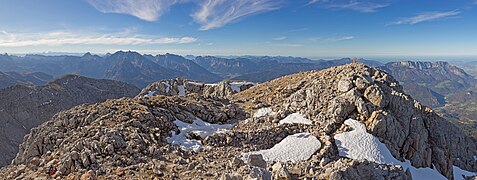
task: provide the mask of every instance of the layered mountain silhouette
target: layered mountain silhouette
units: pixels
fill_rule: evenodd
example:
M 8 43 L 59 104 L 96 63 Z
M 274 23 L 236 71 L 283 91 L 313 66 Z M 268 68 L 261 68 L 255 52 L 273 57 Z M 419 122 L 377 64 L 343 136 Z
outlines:
M 37 85 L 35 86 L 42 85 L 46 85 L 49 81 L 53 79 L 54 78 L 50 75 L 43 73 L 39 72 L 33 73 L 28 73 L 8 72 L 0 72 L 0 89 L 16 85 Z
M 233 79 L 260 82 L 271 80 L 280 76 L 286 75 L 303 71 L 324 69 L 332 66 L 346 64 L 351 62 L 350 58 L 333 60 L 313 60 L 305 58 L 290 57 L 249 56 L 230 58 L 223 58 L 211 56 L 200 57 L 195 57 L 191 60 L 180 56 L 171 54 L 159 55 L 143 55 L 136 52 L 126 51 L 119 51 L 113 54 L 108 54 L 104 56 L 100 56 L 87 53 L 82 56 L 47 56 L 39 55 L 11 56 L 6 54 L 0 56 L 0 71 L 29 72 L 42 72 L 56 77 L 66 74 L 77 74 L 88 77 L 117 80 L 127 82 L 142 88 L 153 82 L 163 79 L 184 78 L 210 83 Z M 373 66 L 380 65 L 379 62 L 365 60 L 365 63 Z

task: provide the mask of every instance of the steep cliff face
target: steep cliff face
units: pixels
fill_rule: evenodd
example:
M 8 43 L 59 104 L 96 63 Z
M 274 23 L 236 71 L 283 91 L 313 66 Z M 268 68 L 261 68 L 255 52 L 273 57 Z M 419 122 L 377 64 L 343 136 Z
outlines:
M 124 97 L 133 97 L 140 91 L 135 87 L 125 83 L 109 80 L 99 80 L 87 78 L 75 75 L 67 75 L 49 83 L 44 86 L 27 86 L 19 85 L 0 90 L 0 142 L 2 145 L 0 148 L 0 166 L 4 166 L 10 163 L 18 151 L 18 146 L 22 141 L 24 136 L 33 128 L 50 119 L 56 113 L 80 104 L 100 102 L 109 99 Z
M 26 136 L 13 165 L 0 170 L 0 175 L 9 178 L 81 178 L 159 178 L 168 179 L 213 178 L 234 179 L 267 178 L 301 179 L 306 178 L 329 179 L 409 179 L 422 174 L 416 172 L 426 171 L 436 177 L 454 179 L 454 172 L 459 177 L 463 170 L 477 171 L 476 161 L 477 149 L 475 142 L 464 135 L 455 127 L 415 100 L 403 93 L 402 88 L 394 78 L 383 71 L 358 64 L 352 64 L 322 70 L 299 73 L 254 86 L 239 93 L 216 98 L 199 93 L 184 93 L 189 80 L 174 80 L 154 83 L 133 99 L 124 98 L 91 105 L 84 105 L 59 113 Z M 358 149 L 348 149 L 342 135 L 359 131 L 364 138 L 360 142 L 370 141 L 369 147 L 378 152 L 358 159 L 353 154 Z M 383 152 L 390 153 L 385 159 L 393 159 L 394 164 L 379 160 Z M 195 91 L 191 87 L 189 92 L 204 92 L 200 87 Z M 193 81 L 192 85 L 205 86 Z M 409 163 L 405 167 L 395 165 Z M 366 149 L 358 154 L 367 154 Z

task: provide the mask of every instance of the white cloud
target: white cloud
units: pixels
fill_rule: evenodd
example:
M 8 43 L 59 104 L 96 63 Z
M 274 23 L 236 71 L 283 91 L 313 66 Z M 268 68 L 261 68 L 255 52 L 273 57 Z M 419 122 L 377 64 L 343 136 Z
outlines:
M 346 4 L 338 4 L 331 7 L 337 8 L 354 10 L 356 11 L 368 13 L 375 12 L 379 9 L 382 8 L 389 6 L 389 4 L 383 4 L 365 3 L 360 2 L 354 1 L 356 2 L 350 2 Z
M 401 18 L 398 20 L 387 24 L 390 25 L 394 25 L 409 24 L 411 25 L 423 22 L 429 21 L 433 21 L 441 19 L 446 18 L 454 17 L 460 14 L 461 12 L 457 10 L 453 10 L 455 11 L 439 12 L 429 12 L 421 13 L 415 16 L 406 18 Z
M 301 28 L 297 29 L 292 29 L 284 32 L 284 34 L 293 33 L 307 31 L 310 29 L 308 28 Z
M 87 0 L 87 2 L 99 11 L 103 13 L 115 13 L 126 14 L 131 15 L 143 20 L 148 21 L 154 21 L 158 20 L 161 15 L 165 12 L 173 5 L 181 1 L 179 0 Z
M 386 7 L 390 5 L 390 4 L 381 2 L 377 3 L 368 1 L 356 1 L 356 0 L 344 2 L 337 0 L 310 0 L 308 4 L 312 4 L 321 3 L 327 7 L 329 8 L 340 9 L 347 9 L 361 12 L 365 13 L 369 13 L 376 12 L 378 9 Z
M 310 0 L 307 5 L 309 5 L 322 2 L 327 2 L 330 0 Z
M 328 41 L 336 42 L 339 41 L 351 40 L 354 39 L 354 36 L 342 36 L 340 37 L 336 37 L 328 38 Z
M 200 5 L 200 10 L 192 14 L 194 21 L 202 25 L 199 30 L 208 30 L 218 28 L 230 23 L 237 21 L 247 16 L 260 13 L 271 11 L 279 8 L 280 0 L 204 0 Z
M 273 40 L 278 41 L 286 40 L 288 38 L 285 36 L 279 36 L 281 37 L 277 37 L 273 38 Z
M 312 37 L 308 39 L 313 42 L 317 42 L 323 39 L 322 37 Z
M 208 30 L 221 27 L 229 23 L 239 20 L 244 17 L 255 14 L 266 12 L 277 9 L 282 0 L 85 0 L 91 5 L 99 11 L 105 13 L 112 13 L 127 14 L 146 21 L 157 21 L 163 13 L 167 12 L 170 8 L 172 6 L 178 3 L 190 2 L 199 4 L 199 9 L 192 14 L 193 20 L 201 25 L 200 30 Z
M 301 47 L 304 45 L 300 44 L 286 43 L 282 44 L 275 44 L 276 46 L 289 47 Z
M 118 33 L 101 34 L 97 33 L 89 33 L 85 34 L 59 31 L 43 33 L 21 34 L 8 33 L 3 30 L 0 34 L 0 47 L 13 47 L 36 46 L 50 46 L 73 45 L 136 45 L 159 44 L 179 44 L 192 43 L 197 41 L 197 39 L 192 37 L 154 37 L 142 35 L 130 35 L 122 32 Z

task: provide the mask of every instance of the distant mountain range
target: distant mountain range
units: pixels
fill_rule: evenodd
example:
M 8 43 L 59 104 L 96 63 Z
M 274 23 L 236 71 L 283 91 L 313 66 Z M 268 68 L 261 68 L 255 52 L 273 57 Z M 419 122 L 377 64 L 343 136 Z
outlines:
M 196 57 L 190 56 L 184 57 L 172 54 L 158 55 L 142 55 L 136 52 L 127 51 L 129 52 L 120 51 L 113 54 L 108 54 L 105 56 L 100 56 L 87 53 L 82 56 L 70 56 L 66 55 L 58 56 L 30 55 L 20 56 L 0 55 L 0 71 L 29 72 L 41 72 L 56 77 L 66 74 L 78 74 L 87 77 L 109 79 L 122 81 L 130 83 L 142 88 L 155 81 L 164 79 L 185 78 L 205 82 L 217 82 L 231 79 L 258 82 L 268 81 L 280 76 L 291 74 L 303 71 L 324 69 L 333 66 L 350 63 L 351 59 L 347 58 L 334 60 L 313 60 L 305 58 L 291 57 L 250 56 L 233 58 L 223 58 L 211 56 L 200 56 Z M 380 66 L 381 62 L 364 60 L 364 63 L 373 66 Z
M 446 62 L 424 62 L 403 61 L 399 62 L 394 62 L 388 63 L 380 67 L 382 69 L 388 72 L 400 82 L 404 87 L 405 91 L 421 102 L 432 107 L 437 107 L 445 105 L 444 95 L 445 96 L 455 92 L 467 89 L 475 85 L 477 82 L 474 77 L 468 74 L 463 70 Z
M 32 73 L 28 73 L 8 72 L 0 72 L 0 89 L 5 88 L 7 87 L 21 84 L 22 85 L 46 85 L 48 81 L 52 80 L 53 78 L 52 76 L 41 72 Z

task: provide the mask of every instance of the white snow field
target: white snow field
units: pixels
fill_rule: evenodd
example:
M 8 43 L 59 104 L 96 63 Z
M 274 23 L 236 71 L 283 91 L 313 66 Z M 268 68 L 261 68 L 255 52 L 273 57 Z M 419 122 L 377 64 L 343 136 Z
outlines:
M 258 118 L 256 117 L 261 117 L 275 114 L 270 107 L 265 107 L 267 108 L 262 108 L 257 110 L 254 114 L 253 117 Z
M 290 135 L 277 144 L 270 149 L 251 152 L 243 153 L 242 159 L 245 161 L 247 160 L 250 154 L 261 154 L 265 161 L 271 162 L 275 161 L 286 162 L 288 161 L 295 162 L 309 159 L 319 148 L 320 150 L 321 145 L 320 141 L 314 136 L 309 133 L 297 133 L 299 134 Z
M 311 125 L 312 123 L 312 121 L 306 118 L 302 115 L 299 113 L 292 113 L 285 118 L 279 121 L 279 124 L 302 124 Z
M 198 140 L 193 139 L 189 139 L 185 136 L 189 133 L 193 133 L 200 136 L 203 139 L 207 137 L 216 133 L 221 133 L 225 132 L 233 126 L 230 124 L 214 124 L 208 123 L 198 118 L 190 124 L 179 120 L 175 120 L 174 122 L 180 131 L 178 135 L 173 131 L 171 137 L 167 137 L 166 139 L 168 143 L 178 145 L 182 148 L 186 150 L 192 150 L 198 152 L 203 149 L 202 143 Z
M 422 180 L 432 180 L 447 179 L 435 169 L 429 168 L 416 168 L 411 165 L 410 161 L 402 162 L 394 158 L 385 144 L 381 143 L 378 138 L 371 134 L 367 133 L 364 123 L 351 119 L 347 119 L 344 123 L 349 126 L 354 130 L 342 133 L 334 136 L 336 144 L 338 148 L 340 156 L 351 158 L 351 159 L 364 160 L 364 159 L 381 164 L 398 165 L 402 166 L 405 171 L 408 167 L 410 169 L 413 179 Z M 476 174 L 471 172 L 466 171 L 454 166 L 454 179 L 463 179 L 462 175 L 470 176 Z

